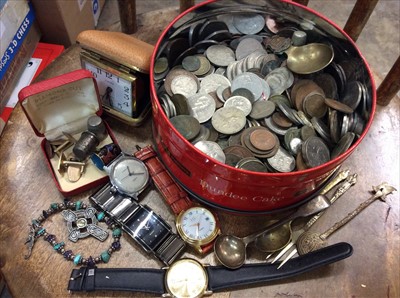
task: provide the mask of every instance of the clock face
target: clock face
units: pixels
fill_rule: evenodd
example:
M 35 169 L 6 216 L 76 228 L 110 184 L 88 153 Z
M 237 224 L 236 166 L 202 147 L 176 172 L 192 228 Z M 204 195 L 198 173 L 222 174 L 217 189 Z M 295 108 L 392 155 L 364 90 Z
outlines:
M 133 116 L 134 103 L 133 102 L 133 86 L 132 82 L 127 80 L 116 74 L 112 72 L 105 67 L 103 68 L 87 61 L 83 59 L 83 67 L 91 72 L 95 79 L 96 79 L 103 106 L 107 106 L 125 114 L 131 117 Z
M 115 164 L 112 164 L 110 171 L 110 180 L 112 184 L 116 187 L 118 191 L 128 195 L 133 196 L 139 193 L 146 187 L 149 180 L 149 174 L 147 168 L 143 162 L 133 157 L 127 156 L 123 156 L 117 160 Z
M 125 227 L 131 235 L 137 240 L 145 247 L 150 250 L 153 250 L 158 247 L 159 243 L 161 243 L 168 234 L 169 236 L 169 230 L 164 222 L 151 210 L 147 209 L 142 206 L 134 216 L 127 222 L 126 221 Z
M 216 219 L 212 213 L 208 209 L 201 207 L 193 207 L 186 210 L 179 218 L 180 232 L 184 234 L 185 238 L 195 241 L 201 242 L 207 239 L 211 239 L 216 232 Z

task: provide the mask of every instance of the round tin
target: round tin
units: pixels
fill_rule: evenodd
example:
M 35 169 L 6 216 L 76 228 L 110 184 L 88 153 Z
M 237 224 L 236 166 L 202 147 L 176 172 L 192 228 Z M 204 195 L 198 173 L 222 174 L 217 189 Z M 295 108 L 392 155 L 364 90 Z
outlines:
M 157 43 L 152 57 L 150 74 L 153 118 L 153 131 L 157 150 L 162 161 L 170 173 L 194 198 L 210 206 L 240 214 L 265 214 L 274 213 L 293 208 L 315 195 L 334 172 L 355 150 L 365 136 L 372 122 L 376 106 L 376 98 L 375 85 L 368 65 L 355 44 L 344 31 L 327 18 L 308 8 L 290 1 L 266 0 L 259 0 L 255 6 L 254 1 L 222 0 L 220 1 L 207 1 L 195 6 L 178 16 L 162 33 Z M 169 40 L 187 34 L 192 24 L 217 15 L 247 13 L 257 13 L 290 22 L 296 22 L 302 30 L 307 31 L 307 40 L 320 36 L 327 39 L 334 46 L 336 63 L 350 57 L 358 59 L 364 74 L 360 79 L 367 87 L 372 99 L 369 109 L 369 117 L 361 135 L 347 151 L 326 163 L 314 168 L 286 173 L 259 173 L 235 168 L 208 157 L 178 133 L 165 114 L 158 98 L 154 70 L 154 64 Z

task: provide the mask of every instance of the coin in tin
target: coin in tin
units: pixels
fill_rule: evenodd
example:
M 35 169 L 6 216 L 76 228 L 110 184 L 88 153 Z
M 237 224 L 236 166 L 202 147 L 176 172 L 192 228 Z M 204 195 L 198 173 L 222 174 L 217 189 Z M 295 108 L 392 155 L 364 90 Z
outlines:
M 245 58 L 249 56 L 251 54 L 258 50 L 265 51 L 261 43 L 257 40 L 253 38 L 246 38 L 242 40 L 241 40 L 237 47 L 235 51 L 236 60 L 240 60 Z
M 260 32 L 264 27 L 265 23 L 265 18 L 258 14 L 247 13 L 245 14 L 240 14 L 234 15 L 233 19 L 233 23 L 236 29 L 240 32 L 244 34 L 256 34 Z
M 235 107 L 241 110 L 242 110 L 245 115 L 246 116 L 250 114 L 252 108 L 252 104 L 251 103 L 246 97 L 238 95 L 234 96 L 231 96 L 224 104 L 225 107 Z
M 204 22 L 199 31 L 199 39 L 201 40 L 205 40 L 211 34 L 218 31 L 228 31 L 228 27 L 225 22 L 217 20 L 208 20 Z
M 168 70 L 168 61 L 166 57 L 160 57 L 155 61 L 154 68 L 154 72 L 155 74 L 159 74 L 163 73 Z
M 245 146 L 239 145 L 230 145 L 227 147 L 223 149 L 225 150 L 223 150 L 225 154 L 233 154 L 238 156 L 242 158 L 249 157 L 253 157 L 253 155 L 251 151 L 247 148 Z
M 284 129 L 276 125 L 274 121 L 273 122 L 272 117 L 268 117 L 264 119 L 265 125 L 268 128 L 273 132 L 279 135 L 284 136 L 287 131 L 287 129 Z
M 194 117 L 201 123 L 203 123 L 209 120 L 213 115 L 216 108 L 216 106 L 215 101 L 213 97 L 206 93 L 198 93 L 194 95 L 187 98 L 187 102 L 190 110 L 190 114 Z
M 200 125 L 200 130 L 197 136 L 192 140 L 191 139 L 191 143 L 196 143 L 200 141 L 203 141 L 208 140 L 208 139 L 210 135 L 210 131 L 206 126 L 202 125 Z
M 277 111 L 273 113 L 271 117 L 274 123 L 280 127 L 285 129 L 290 128 L 293 124 L 290 120 L 290 119 L 285 116 L 282 112 L 278 111 Z
M 200 61 L 198 57 L 199 56 L 188 56 L 184 58 L 182 62 L 182 67 L 186 70 L 192 72 L 193 72 L 199 69 L 200 67 Z
M 202 76 L 209 72 L 209 71 L 211 67 L 210 61 L 204 56 L 202 55 L 197 55 L 197 59 L 198 58 L 200 63 L 200 67 L 195 71 L 192 73 L 197 76 Z
M 267 101 L 262 100 L 255 102 L 252 107 L 252 109 L 249 115 L 251 118 L 256 119 L 256 120 L 265 118 L 270 116 L 274 113 L 275 109 L 275 103 L 271 101 Z
M 179 115 L 189 115 L 190 113 L 189 108 L 187 103 L 187 99 L 184 95 L 180 94 L 174 94 L 170 99 L 174 105 L 176 110 L 176 114 Z
M 181 94 L 187 97 L 191 96 L 196 94 L 199 88 L 199 82 L 197 78 L 192 74 L 189 71 L 188 73 L 176 75 L 174 78 L 172 78 L 170 86 L 171 90 L 171 97 L 174 94 Z
M 305 97 L 302 104 L 303 108 L 303 110 L 307 116 L 312 117 L 321 118 L 326 114 L 327 110 L 327 106 L 325 103 L 325 98 L 326 97 L 321 94 L 316 92 L 312 92 Z
M 319 118 L 313 117 L 311 120 L 311 122 L 313 127 L 321 138 L 328 143 L 331 143 L 329 130 L 326 124 Z
M 354 111 L 352 108 L 345 104 L 336 100 L 328 98 L 325 98 L 325 104 L 333 109 L 334 109 L 341 112 L 346 114 L 350 114 L 354 112 Z
M 302 147 L 302 156 L 304 161 L 308 168 L 311 168 L 319 166 L 329 161 L 330 159 L 330 153 L 328 148 L 322 139 L 318 137 L 314 136 L 304 141 Z
M 281 147 L 280 147 L 276 153 L 273 157 L 267 158 L 267 162 L 269 166 L 273 168 L 275 171 L 283 173 L 286 172 L 290 172 L 294 170 L 296 165 L 294 157 L 291 154 Z
M 217 92 L 217 89 L 221 87 L 225 88 L 230 87 L 231 83 L 230 82 L 227 78 L 222 75 L 214 74 L 210 74 L 202 79 L 200 83 L 200 88 L 199 93 L 203 92 L 204 93 Z
M 229 63 L 236 61 L 235 56 L 235 52 L 234 54 L 233 50 L 226 46 L 222 45 L 213 45 L 209 47 L 208 47 L 205 53 L 209 61 L 215 65 L 219 66 L 223 66 L 225 67 L 229 65 Z
M 355 110 L 359 104 L 361 100 L 362 94 L 362 87 L 361 87 L 359 82 L 357 81 L 352 81 L 347 84 L 344 91 L 344 95 L 341 97 L 340 101 L 351 108 L 351 109 Z
M 243 112 L 239 109 L 235 107 L 223 107 L 219 109 L 212 115 L 211 122 L 213 126 L 218 132 L 229 135 L 234 134 L 238 132 L 243 129 L 246 123 L 246 117 Z
M 332 75 L 331 75 L 327 73 L 319 73 L 321 74 L 317 74 L 313 81 L 320 87 L 321 87 L 324 92 L 324 93 L 327 98 L 336 99 L 338 98 L 338 90 L 336 82 Z
M 216 142 L 206 141 L 200 141 L 196 143 L 193 145 L 208 156 L 215 159 L 220 162 L 225 163 L 225 155 L 222 149 Z
M 276 145 L 277 144 L 275 136 L 269 131 L 265 129 L 258 129 L 250 133 L 250 141 L 253 146 L 258 149 L 262 151 L 268 151 L 273 149 Z
M 236 168 L 237 168 L 254 172 L 268 172 L 268 170 L 264 163 L 262 162 L 258 159 L 254 157 L 246 157 L 248 158 L 244 158 L 237 163 Z
M 308 138 L 312 136 L 316 136 L 316 133 L 313 127 L 308 125 L 305 125 L 301 127 L 300 131 L 301 139 L 304 141 L 308 139 Z
M 233 79 L 231 87 L 231 90 L 233 93 L 236 89 L 243 88 L 250 90 L 252 93 L 254 98 L 256 99 L 260 98 L 263 92 L 264 88 L 262 84 L 261 79 L 255 74 L 248 72 L 244 72 Z
M 200 124 L 198 120 L 192 116 L 188 115 L 180 115 L 170 118 L 170 120 L 171 124 L 175 127 L 182 136 L 189 141 L 190 141 L 196 137 L 200 131 Z
M 355 138 L 355 134 L 352 132 L 347 132 L 339 141 L 335 147 L 332 151 L 331 158 L 333 159 L 342 154 L 348 150 L 352 144 Z

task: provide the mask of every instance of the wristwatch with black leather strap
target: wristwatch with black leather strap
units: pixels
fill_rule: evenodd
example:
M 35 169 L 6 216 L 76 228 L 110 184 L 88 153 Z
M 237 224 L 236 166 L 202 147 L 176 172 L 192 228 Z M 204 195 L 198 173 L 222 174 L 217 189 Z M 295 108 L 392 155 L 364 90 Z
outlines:
M 96 290 L 107 291 L 122 291 L 143 292 L 157 294 L 166 297 L 199 297 L 230 288 L 246 285 L 259 284 L 269 281 L 288 278 L 349 257 L 353 250 L 350 244 L 341 242 L 289 260 L 282 268 L 277 269 L 278 265 L 266 263 L 246 264 L 238 269 L 233 270 L 220 266 L 203 266 L 198 261 L 191 259 L 181 259 L 175 262 L 169 268 L 157 269 L 143 268 L 139 269 L 119 268 L 94 268 L 82 267 L 72 271 L 68 287 L 69 291 L 92 291 Z
M 139 245 L 147 252 L 154 255 L 166 265 L 170 264 L 183 253 L 185 247 L 185 243 L 177 234 L 173 232 L 171 226 L 160 216 L 153 211 L 149 206 L 138 203 L 129 196 L 113 191 L 112 186 L 109 182 L 90 197 L 91 201 L 100 208 L 113 219 L 120 224 L 123 230 Z
M 197 205 L 189 198 L 188 193 L 179 186 L 169 174 L 164 166 L 158 158 L 157 154 L 150 144 L 134 153 L 134 156 L 145 163 L 152 178 L 153 182 L 162 195 L 167 204 L 170 205 L 172 210 L 177 217 L 176 222 L 177 231 L 183 240 L 196 249 L 200 253 L 206 253 L 212 250 L 214 241 L 220 232 L 218 218 L 216 214 L 212 212 L 206 207 Z

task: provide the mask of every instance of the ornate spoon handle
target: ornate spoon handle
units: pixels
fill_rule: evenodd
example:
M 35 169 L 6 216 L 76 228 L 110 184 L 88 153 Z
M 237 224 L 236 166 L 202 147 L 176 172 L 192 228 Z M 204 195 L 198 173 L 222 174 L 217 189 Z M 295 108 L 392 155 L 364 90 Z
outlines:
M 327 239 L 330 235 L 342 227 L 350 221 L 373 202 L 378 199 L 385 200 L 386 195 L 391 193 L 391 192 L 395 190 L 395 188 L 391 186 L 386 183 L 383 183 L 377 187 L 373 188 L 376 193 L 368 199 L 359 205 L 355 210 L 351 212 L 344 218 L 336 223 L 330 228 L 319 236 L 323 240 Z
M 354 175 L 349 176 L 343 184 L 343 185 L 338 188 L 334 194 L 330 199 L 331 204 L 332 204 L 340 197 L 352 186 L 357 182 L 357 174 L 352 174 Z M 321 212 L 312 217 L 306 224 L 304 227 L 304 231 L 308 230 L 324 213 L 326 211 L 321 211 Z M 339 174 L 337 177 L 341 174 L 339 172 Z
M 348 169 L 347 169 L 338 173 L 338 175 L 334 178 L 324 187 L 320 193 L 322 195 L 326 194 L 327 193 L 335 186 L 339 183 L 347 178 L 350 172 Z

